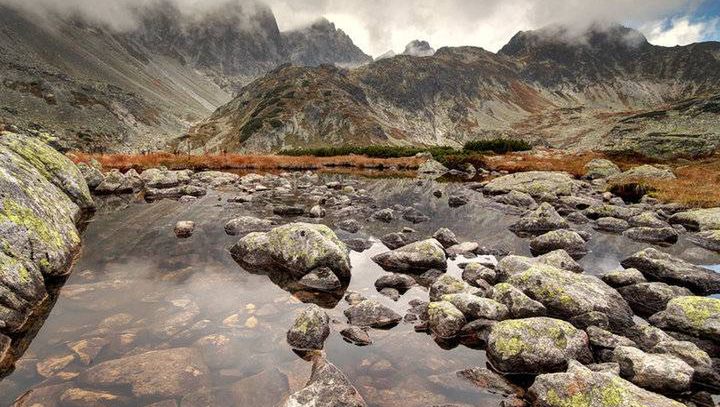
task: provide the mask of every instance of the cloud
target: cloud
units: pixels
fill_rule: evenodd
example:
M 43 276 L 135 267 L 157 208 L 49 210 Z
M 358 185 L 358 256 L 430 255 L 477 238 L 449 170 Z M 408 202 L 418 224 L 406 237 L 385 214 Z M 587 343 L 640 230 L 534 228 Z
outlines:
M 710 21 L 694 22 L 690 18 L 703 3 L 710 0 L 605 0 L 599 3 L 585 0 L 318 0 L 0 0 L 0 3 L 11 4 L 41 12 L 49 10 L 64 13 L 73 12 L 120 29 L 132 28 L 135 16 L 131 9 L 160 1 L 173 1 L 187 15 L 197 15 L 209 9 L 221 7 L 229 1 L 235 1 L 245 5 L 263 1 L 271 7 L 276 16 L 281 29 L 286 30 L 309 24 L 320 17 L 325 17 L 347 33 L 367 53 L 378 55 L 390 50 L 400 53 L 411 40 L 428 40 L 433 47 L 469 45 L 480 46 L 491 51 L 498 51 L 517 31 L 536 29 L 552 24 L 562 24 L 578 28 L 585 27 L 594 22 L 616 22 L 639 28 L 658 43 L 670 45 L 674 42 L 683 43 L 707 36 L 711 28 Z
M 693 22 L 689 17 L 677 17 L 672 19 L 657 21 L 646 25 L 639 28 L 644 32 L 650 42 L 657 45 L 666 46 L 685 45 L 710 39 L 717 34 L 720 22 L 720 18 L 714 18 L 702 21 L 697 21 Z

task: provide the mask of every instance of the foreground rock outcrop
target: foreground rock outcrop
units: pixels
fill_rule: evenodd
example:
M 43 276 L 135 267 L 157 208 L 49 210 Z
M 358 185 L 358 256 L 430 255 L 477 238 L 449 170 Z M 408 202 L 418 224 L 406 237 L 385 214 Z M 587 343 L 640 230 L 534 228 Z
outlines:
M 77 226 L 85 214 L 94 209 L 94 203 L 83 176 L 71 161 L 38 138 L 5 132 L 1 132 L 0 140 L 0 270 L 0 343 L 12 348 L 12 342 L 3 335 L 12 334 L 17 337 L 28 328 L 28 317 L 48 296 L 46 282 L 66 276 L 72 261 L 80 246 L 80 237 Z M 3 351 L 0 355 L 0 368 L 12 363 L 10 352 Z
M 291 395 L 282 407 L 303 407 L 307 406 L 322 407 L 367 407 L 366 403 L 355 387 L 351 384 L 347 377 L 334 365 L 322 357 L 315 357 L 313 364 L 312 373 L 310 379 L 304 388 L 297 392 Z

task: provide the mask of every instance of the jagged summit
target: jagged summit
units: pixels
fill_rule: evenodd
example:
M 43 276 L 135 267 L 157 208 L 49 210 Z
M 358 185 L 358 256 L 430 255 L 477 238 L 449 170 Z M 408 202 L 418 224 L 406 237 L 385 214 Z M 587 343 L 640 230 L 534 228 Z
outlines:
M 372 58 L 355 45 L 350 37 L 327 19 L 321 18 L 306 27 L 281 33 L 290 60 L 293 64 L 313 66 L 324 64 L 335 64 L 346 67 L 358 66 L 372 61 Z
M 418 40 L 414 40 L 406 45 L 403 55 L 407 55 L 421 57 L 431 56 L 435 54 L 435 51 L 430 45 L 427 41 Z

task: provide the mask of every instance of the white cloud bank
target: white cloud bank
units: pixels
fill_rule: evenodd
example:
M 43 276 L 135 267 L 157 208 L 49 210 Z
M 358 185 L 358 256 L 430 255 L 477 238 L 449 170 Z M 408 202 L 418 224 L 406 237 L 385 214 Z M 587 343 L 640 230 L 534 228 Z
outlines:
M 720 19 L 715 18 L 693 22 L 689 17 L 677 17 L 664 21 L 658 21 L 638 27 L 644 32 L 650 42 L 657 45 L 666 46 L 686 45 L 696 42 L 707 40 L 717 34 Z

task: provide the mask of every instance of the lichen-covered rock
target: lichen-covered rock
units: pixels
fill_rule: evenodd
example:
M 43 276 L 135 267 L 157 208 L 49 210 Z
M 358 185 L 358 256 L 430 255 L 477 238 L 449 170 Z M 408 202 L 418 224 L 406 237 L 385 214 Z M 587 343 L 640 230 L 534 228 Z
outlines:
M 430 285 L 429 296 L 431 301 L 440 301 L 444 295 L 462 293 L 472 293 L 477 292 L 477 289 L 472 287 L 463 281 L 455 277 L 448 274 L 444 274 L 437 279 Z
M 398 313 L 374 300 L 367 299 L 351 306 L 344 311 L 344 315 L 348 318 L 349 323 L 354 326 L 380 328 L 391 327 L 401 321 L 402 317 Z
M 575 259 L 579 259 L 587 254 L 586 243 L 584 239 L 576 232 L 569 230 L 562 229 L 548 232 L 540 236 L 533 238 L 530 243 L 530 247 L 531 253 L 535 256 L 542 255 L 553 251 L 562 249 Z
M 617 270 L 604 274 L 601 278 L 603 281 L 612 287 L 617 288 L 634 284 L 642 283 L 646 282 L 644 275 L 637 269 L 630 268 L 630 269 Z
M 328 267 L 343 281 L 347 281 L 350 277 L 350 261 L 347 248 L 327 226 L 318 224 L 293 223 L 274 228 L 266 233 L 259 232 L 247 234 L 231 248 L 231 253 L 236 261 L 242 265 L 247 265 L 264 268 L 278 268 L 297 278 L 301 278 L 306 274 L 320 267 Z
M 650 165 L 639 165 L 641 166 L 634 167 L 616 176 L 611 178 L 611 181 L 615 183 L 624 182 L 647 179 L 654 179 L 669 180 L 677 178 L 670 169 L 657 167 Z
M 585 332 L 577 329 L 567 322 L 555 319 L 543 317 L 530 318 L 513 320 L 505 320 L 494 325 L 488 338 L 487 356 L 494 367 L 502 373 L 527 374 L 537 374 L 561 371 L 567 367 L 569 361 L 573 359 L 587 363 L 592 362 L 592 356 L 588 344 L 588 338 Z
M 689 263 L 681 259 L 653 248 L 649 248 L 636 253 L 622 261 L 621 264 L 626 268 L 636 268 L 651 280 L 659 281 L 678 286 L 686 287 L 698 294 L 705 295 L 720 293 L 720 274 L 704 268 Z
M 163 350 L 151 351 L 104 362 L 89 368 L 80 375 L 79 381 L 92 387 L 127 386 L 135 398 L 176 398 L 207 385 L 209 381 L 209 372 L 199 351 L 191 348 L 173 348 Z
M 693 234 L 688 237 L 688 240 L 697 245 L 701 247 L 711 251 L 720 252 L 720 230 L 706 230 Z
M 543 194 L 566 195 L 571 195 L 577 188 L 577 183 L 570 174 L 561 172 L 529 171 L 516 173 L 499 177 L 492 180 L 485 186 L 485 191 L 493 195 L 506 194 L 515 191 L 523 192 L 535 197 Z
M 93 190 L 99 186 L 104 180 L 104 175 L 101 170 L 93 166 L 82 163 L 78 163 L 77 166 L 84 178 L 89 189 Z
M 585 165 L 584 169 L 585 171 L 585 178 L 593 180 L 593 179 L 597 179 L 608 178 L 615 176 L 621 173 L 621 169 L 615 164 L 613 162 L 606 159 L 593 159 Z
M 622 295 L 636 314 L 642 317 L 648 317 L 665 309 L 667 304 L 672 298 L 693 295 L 687 288 L 673 286 L 659 282 L 644 282 L 618 288 L 618 292 Z
M 650 322 L 660 328 L 683 333 L 699 338 L 707 339 L 720 342 L 720 299 L 694 296 L 672 298 L 668 303 L 666 309 L 650 317 Z
M 118 170 L 114 169 L 106 173 L 103 180 L 93 191 L 97 194 L 129 194 L 136 191 L 136 186 L 133 181 L 124 175 Z
M 710 208 L 706 209 L 697 209 L 673 214 L 669 219 L 670 224 L 678 224 L 683 226 L 690 230 L 696 231 L 699 230 L 720 230 L 720 208 Z
M 261 232 L 269 230 L 272 226 L 272 221 L 268 219 L 262 219 L 250 216 L 239 216 L 241 217 L 234 218 L 227 222 L 224 227 L 226 234 L 234 236 L 238 235 L 242 235 L 253 232 Z
M 554 207 L 547 203 L 542 203 L 537 209 L 521 218 L 509 228 L 515 232 L 539 234 L 559 229 L 567 229 L 569 226 L 568 222 L 558 214 Z
M 332 292 L 342 288 L 342 283 L 332 270 L 326 267 L 322 267 L 312 271 L 301 278 L 298 282 L 303 288 L 313 291 L 324 292 Z
M 143 171 L 140 175 L 140 177 L 143 181 L 146 188 L 153 188 L 160 189 L 177 187 L 182 184 L 186 184 L 190 182 L 191 171 L 173 171 L 154 168 Z
M 547 315 L 547 311 L 543 304 L 530 298 L 521 291 L 510 284 L 504 283 L 499 283 L 494 286 L 488 296 L 490 298 L 508 307 L 509 317 L 515 319 L 543 316 Z
M 455 245 L 459 243 L 458 239 L 453 231 L 447 228 L 440 228 L 434 233 L 432 237 L 438 241 L 443 247 L 448 248 Z
M 323 349 L 325 341 L 330 334 L 329 318 L 326 312 L 316 305 L 312 304 L 300 312 L 296 318 L 292 326 L 287 333 L 287 341 L 289 345 L 295 349 L 302 350 L 319 350 Z
M 504 257 L 498 264 L 496 268 L 497 276 L 497 281 L 504 281 L 513 275 L 528 270 L 533 264 L 543 264 L 570 271 L 577 273 L 582 273 L 583 269 L 568 253 L 561 249 L 534 258 L 512 255 Z
M 695 369 L 702 368 L 711 368 L 713 363 L 712 360 L 708 354 L 693 343 L 688 341 L 666 340 L 657 343 L 648 353 L 663 354 L 667 354 L 672 355 L 684 361 Z
M 411 273 L 421 273 L 430 269 L 439 269 L 443 270 L 447 268 L 446 255 L 442 246 L 435 238 L 409 244 L 391 251 L 378 254 L 372 257 L 372 260 L 381 266 L 384 270 Z
M 585 329 L 588 335 L 590 343 L 593 347 L 608 349 L 614 349 L 620 346 L 636 346 L 635 342 L 628 338 L 614 334 L 610 332 L 595 326 L 591 326 Z
M 463 313 L 449 301 L 438 301 L 432 302 L 428 305 L 428 325 L 432 333 L 438 337 L 443 339 L 447 339 L 455 337 L 466 323 L 466 320 Z
M 601 231 L 615 233 L 620 233 L 626 230 L 630 227 L 629 223 L 625 220 L 617 218 L 611 217 L 601 217 L 596 220 L 594 224 L 594 229 Z
M 418 169 L 418 173 L 424 175 L 440 177 L 441 176 L 449 171 L 449 169 L 439 162 L 431 158 L 420 165 Z
M 560 318 L 569 319 L 594 311 L 606 315 L 612 331 L 621 331 L 632 325 L 632 312 L 626 302 L 619 293 L 594 276 L 579 274 L 545 265 L 536 264 L 524 272 L 516 274 L 510 277 L 507 282 L 521 290 L 531 298 L 543 304 L 548 309 L 548 315 Z
M 467 293 L 451 294 L 443 295 L 441 299 L 450 303 L 463 313 L 467 321 L 468 320 L 484 319 L 489 320 L 502 320 L 507 318 L 509 310 L 506 306 L 494 300 L 480 297 Z
M 535 199 L 530 195 L 523 192 L 513 190 L 506 194 L 498 196 L 495 200 L 500 203 L 521 208 L 535 209 L 537 206 Z
M 349 381 L 345 375 L 334 365 L 322 357 L 316 357 L 313 362 L 312 372 L 310 379 L 304 388 L 293 394 L 284 402 L 283 407 L 305 407 L 309 406 L 318 407 L 367 407 L 365 402 L 357 390 Z
M 623 232 L 623 236 L 636 241 L 660 244 L 674 244 L 678 241 L 679 235 L 678 231 L 671 227 L 658 228 L 646 227 L 633 227 Z
M 624 378 L 641 387 L 664 393 L 678 393 L 688 390 L 692 382 L 694 372 L 693 368 L 679 358 L 665 354 L 650 354 L 634 347 L 621 346 L 614 349 L 614 359 L 620 366 L 620 375 Z
M 593 206 L 583 211 L 584 215 L 593 220 L 597 220 L 601 218 L 619 218 L 617 219 L 627 220 L 637 215 L 641 212 L 639 210 L 623 206 L 608 204 L 602 204 L 600 205 Z
M 489 268 L 478 262 L 472 262 L 467 264 L 463 270 L 462 275 L 462 279 L 469 284 L 476 287 L 479 286 L 478 280 L 482 280 L 490 284 L 494 283 L 497 277 L 497 273 L 493 269 Z
M 573 407 L 577 406 L 588 407 L 646 407 L 684 407 L 684 404 L 640 388 L 610 372 L 604 371 L 593 371 L 575 361 L 571 361 L 566 373 L 543 374 L 537 377 L 528 392 L 534 406 L 543 407 Z
M 647 211 L 632 217 L 628 220 L 629 224 L 635 227 L 662 228 L 666 228 L 671 226 L 668 223 L 660 219 L 656 213 Z
M 395 273 L 389 273 L 379 277 L 375 282 L 376 289 L 380 290 L 384 288 L 393 288 L 403 292 L 407 290 L 413 286 L 417 284 L 414 278 L 410 276 L 405 274 Z

